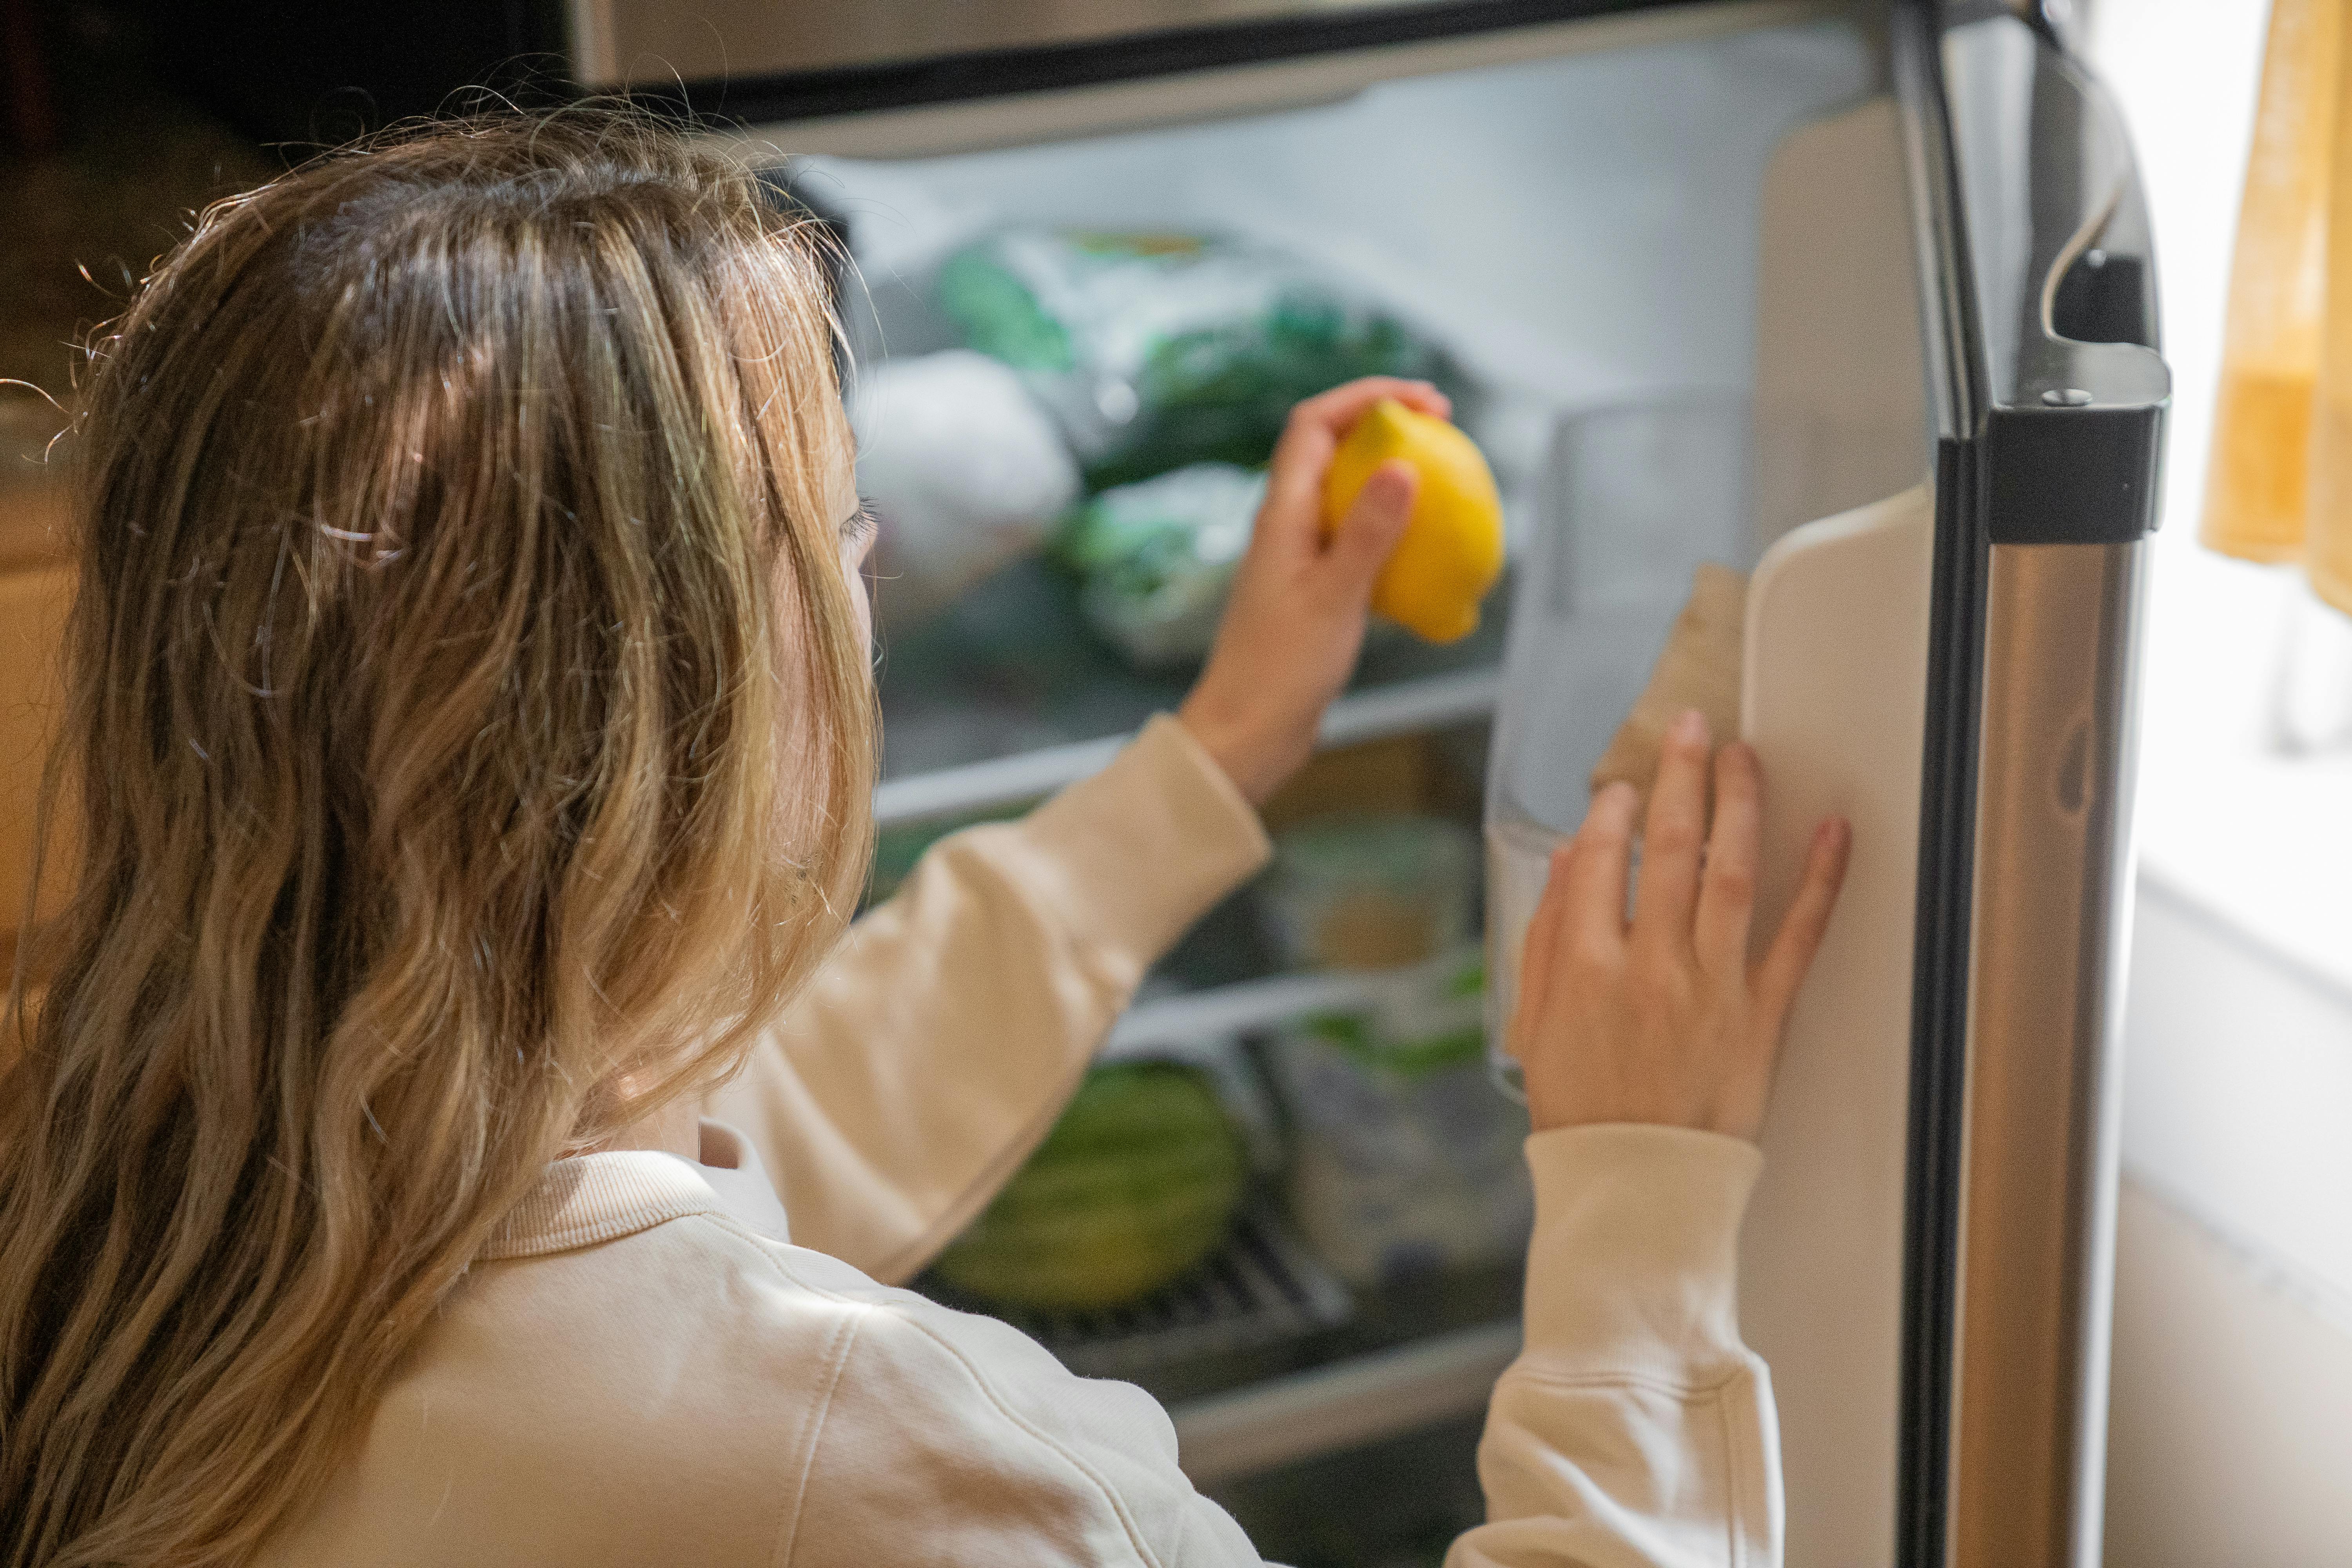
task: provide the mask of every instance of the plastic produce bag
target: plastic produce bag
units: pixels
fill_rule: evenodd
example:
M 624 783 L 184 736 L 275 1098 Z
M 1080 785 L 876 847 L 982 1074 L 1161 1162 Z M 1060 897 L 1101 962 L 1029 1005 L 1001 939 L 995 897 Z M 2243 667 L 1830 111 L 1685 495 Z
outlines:
M 1274 1038 L 1269 1060 L 1295 1127 L 1286 1199 L 1293 1222 L 1308 1247 L 1337 1273 L 1353 1284 L 1370 1288 L 1426 1272 L 1502 1263 L 1524 1250 L 1532 1221 L 1532 1194 L 1519 1154 L 1528 1128 L 1524 1110 L 1499 1094 L 1485 1067 L 1483 963 L 1475 950 L 1457 952 L 1383 979 L 1361 1010 L 1315 1018 Z
M 1274 946 L 1293 967 L 1367 970 L 1363 1006 L 1312 1018 L 1275 1037 L 1269 1059 L 1294 1127 L 1287 1191 L 1292 1218 L 1306 1243 L 1336 1272 L 1356 1285 L 1373 1286 L 1417 1273 L 1506 1260 L 1525 1246 L 1533 1200 L 1518 1156 L 1528 1126 L 1524 1111 L 1496 1091 L 1485 1068 L 1484 965 L 1472 942 L 1478 849 L 1470 830 L 1440 817 L 1397 814 L 1325 818 L 1283 833 L 1258 898 Z
M 1383 374 L 1432 380 L 1457 393 L 1461 377 L 1443 352 L 1384 310 L 1278 249 L 1247 240 L 1171 233 L 1107 233 L 1013 229 L 982 239 L 951 255 L 938 276 L 936 299 L 972 347 L 1014 367 L 1061 423 L 1092 487 L 1107 488 L 1203 460 L 1252 466 L 1266 461 L 1294 403 L 1357 376 Z
M 994 359 L 969 351 L 950 351 L 910 359 L 881 362 L 864 372 L 854 389 L 851 414 L 859 442 L 858 487 L 878 521 L 877 616 L 887 629 L 909 626 L 934 613 L 986 575 L 1042 546 L 1080 491 L 1077 468 L 1055 427 L 1013 372 Z
M 1056 547 L 1059 554 L 1082 578 L 1079 605 L 1092 626 L 1132 661 L 1144 668 L 1160 668 L 1202 659 L 1213 642 L 1236 567 L 1248 544 L 1266 482 L 1265 475 L 1223 463 L 1191 465 L 1139 483 L 1113 488 L 1094 498 L 1075 515 Z

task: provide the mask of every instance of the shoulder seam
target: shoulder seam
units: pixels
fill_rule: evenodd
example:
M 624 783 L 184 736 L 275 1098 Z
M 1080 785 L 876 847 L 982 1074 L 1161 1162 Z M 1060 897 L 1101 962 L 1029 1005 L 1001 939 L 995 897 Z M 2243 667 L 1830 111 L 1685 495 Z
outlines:
M 859 1314 L 845 1311 L 829 1343 L 824 1386 L 804 1423 L 800 1473 L 791 1489 L 785 1513 L 781 1521 L 771 1562 L 777 1568 L 788 1568 L 796 1550 L 797 1531 L 834 1394 L 865 1319 Z
M 955 1363 L 982 1393 L 1001 1419 L 1056 1456 L 1090 1484 L 1118 1519 L 1135 1554 L 1150 1568 L 1160 1568 L 1160 1561 L 1122 1498 L 1108 1481 L 1077 1454 L 1028 1421 L 1006 1403 L 997 1387 L 962 1351 L 934 1330 L 907 1313 L 891 1312 L 893 1319 L 919 1334 Z M 886 1302 L 860 1302 L 842 1293 L 800 1278 L 765 1245 L 758 1248 L 782 1279 L 797 1287 L 832 1300 L 877 1312 L 891 1310 Z M 757 1244 L 764 1240 L 724 1214 L 700 1215 Z

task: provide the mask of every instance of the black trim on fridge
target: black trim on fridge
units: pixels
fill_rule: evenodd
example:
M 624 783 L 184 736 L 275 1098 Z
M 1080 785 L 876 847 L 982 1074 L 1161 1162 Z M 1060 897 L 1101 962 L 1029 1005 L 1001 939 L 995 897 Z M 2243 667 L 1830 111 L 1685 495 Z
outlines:
M 2067 52 L 2048 23 L 1969 4 L 1945 12 L 1933 48 L 1954 193 L 1969 218 L 1958 237 L 1977 314 L 1980 420 L 1972 432 L 1982 447 L 1983 503 L 1991 543 L 2127 543 L 2153 531 L 2161 431 L 2170 393 L 2168 370 L 2158 353 L 2154 264 L 2146 210 L 2122 120 L 2102 89 Z
M 1916 921 L 1895 1563 L 1913 1568 L 1942 1564 L 1948 1495 L 1958 1234 L 1958 1224 L 1981 687 L 1989 546 L 1977 492 L 1979 411 L 1983 404 L 1981 334 L 1967 278 L 1967 249 L 1938 51 L 1940 22 L 1932 0 L 1898 5 L 1889 27 L 1896 87 L 1911 147 L 1927 330 L 1941 340 L 1927 355 L 1937 427 L 1936 510 Z

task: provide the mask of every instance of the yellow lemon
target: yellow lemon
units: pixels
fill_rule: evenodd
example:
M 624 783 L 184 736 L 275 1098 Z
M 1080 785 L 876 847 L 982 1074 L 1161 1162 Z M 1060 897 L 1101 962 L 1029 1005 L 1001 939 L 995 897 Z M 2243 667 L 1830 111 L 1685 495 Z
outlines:
M 1480 601 L 1498 577 L 1504 562 L 1502 519 L 1497 486 L 1483 456 L 1467 436 L 1446 420 L 1413 411 L 1396 400 L 1383 399 L 1360 417 L 1340 444 L 1325 480 L 1323 524 L 1326 537 L 1335 534 L 1366 481 L 1383 462 L 1402 458 L 1415 468 L 1420 480 L 1407 530 L 1376 580 L 1371 608 L 1433 643 L 1452 642 L 1471 634 L 1478 626 Z

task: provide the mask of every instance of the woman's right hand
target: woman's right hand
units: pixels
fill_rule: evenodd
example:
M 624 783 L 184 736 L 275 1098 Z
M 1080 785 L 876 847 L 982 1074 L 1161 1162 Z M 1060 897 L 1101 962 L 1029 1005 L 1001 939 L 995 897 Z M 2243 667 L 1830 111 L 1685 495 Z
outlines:
M 1735 742 L 1714 755 L 1716 805 L 1711 830 L 1705 817 L 1710 742 L 1703 715 L 1685 712 L 1670 730 L 1651 800 L 1633 918 L 1624 913 L 1637 793 L 1621 782 L 1601 792 L 1575 838 L 1553 855 L 1548 886 L 1527 933 L 1520 993 L 1508 1042 L 1521 1066 L 1535 1130 L 1608 1122 L 1666 1124 L 1753 1139 L 1759 1131 L 1790 1005 L 1821 943 L 1846 866 L 1852 834 L 1843 819 L 1827 819 L 1815 829 L 1801 889 L 1769 948 L 1751 963 L 1749 941 L 1760 833 L 1761 775 L 1753 749 Z
M 1393 398 L 1423 414 L 1446 418 L 1451 403 L 1430 384 L 1372 376 L 1350 382 L 1297 405 L 1271 458 L 1268 487 L 1208 661 L 1177 716 L 1252 804 L 1262 805 L 1312 752 L 1322 713 L 1353 672 L 1365 633 L 1373 583 L 1408 526 L 1419 481 L 1411 465 L 1393 460 L 1374 470 L 1336 535 L 1324 537 L 1324 481 L 1339 447 L 1359 419 L 1381 399 Z

